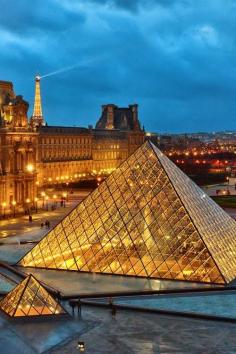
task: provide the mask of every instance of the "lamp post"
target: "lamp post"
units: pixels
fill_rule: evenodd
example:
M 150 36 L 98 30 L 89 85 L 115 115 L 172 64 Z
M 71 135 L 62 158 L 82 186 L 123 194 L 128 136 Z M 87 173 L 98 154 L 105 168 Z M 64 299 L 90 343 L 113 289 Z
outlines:
M 27 207 L 27 211 L 30 218 L 30 200 L 28 197 L 26 200 Z
M 46 204 L 46 209 L 48 212 L 48 201 L 49 197 L 47 196 L 45 196 Z
M 97 186 L 99 186 L 99 185 L 102 180 L 102 179 L 99 175 L 97 178 Z
M 3 202 L 2 204 L 3 212 L 3 216 L 5 219 L 5 209 L 7 204 L 5 203 L 7 202 Z
M 82 341 L 78 341 L 77 348 L 78 348 L 80 352 L 84 352 L 85 350 L 85 343 Z
M 35 202 L 35 206 L 36 214 L 38 211 L 38 206 L 37 201 L 38 203 L 38 199 L 36 196 L 34 200 Z
M 69 182 L 66 182 L 66 186 L 67 192 L 66 191 L 67 195 L 67 202 L 68 200 L 68 196 L 69 192 L 68 194 L 69 188 Z
M 54 194 L 53 197 L 54 203 L 54 207 L 56 207 L 57 201 L 56 202 L 57 197 L 58 196 Z
M 44 209 L 45 199 L 46 193 L 44 191 L 40 193 L 42 194 L 41 195 L 43 199 L 43 205 L 42 205 Z
M 66 203 L 67 193 L 65 192 L 63 193 L 64 207 L 66 207 Z
M 16 201 L 12 201 L 13 211 L 13 216 L 15 219 L 15 211 Z

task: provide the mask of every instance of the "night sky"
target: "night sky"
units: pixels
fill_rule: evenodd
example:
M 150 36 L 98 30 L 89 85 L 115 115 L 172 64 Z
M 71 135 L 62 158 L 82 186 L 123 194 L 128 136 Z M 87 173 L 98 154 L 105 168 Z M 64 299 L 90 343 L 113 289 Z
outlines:
M 16 93 L 22 94 L 29 103 L 31 115 L 34 92 L 34 77 L 36 73 L 45 74 L 73 66 L 73 69 L 42 79 L 41 85 L 44 115 L 49 125 L 68 125 L 85 126 L 95 123 L 100 115 L 100 105 L 112 102 L 120 106 L 138 103 L 141 123 L 145 125 L 146 131 L 167 132 L 187 132 L 229 130 L 236 130 L 236 0 L 58 0 L 0 0 L 0 79 L 13 81 Z

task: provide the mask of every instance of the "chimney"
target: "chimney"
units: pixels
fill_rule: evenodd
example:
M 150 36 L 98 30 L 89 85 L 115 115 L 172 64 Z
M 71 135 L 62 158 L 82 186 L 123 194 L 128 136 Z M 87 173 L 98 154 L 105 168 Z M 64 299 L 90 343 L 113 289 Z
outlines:
M 138 118 L 138 104 L 131 104 L 133 105 L 129 105 L 129 107 L 132 111 L 132 115 L 133 125 L 134 130 L 140 130 L 140 124 Z
M 107 105 L 106 106 L 106 116 L 107 114 L 106 124 L 105 128 L 108 129 L 114 129 L 114 111 L 116 106 L 113 104 L 109 104 Z

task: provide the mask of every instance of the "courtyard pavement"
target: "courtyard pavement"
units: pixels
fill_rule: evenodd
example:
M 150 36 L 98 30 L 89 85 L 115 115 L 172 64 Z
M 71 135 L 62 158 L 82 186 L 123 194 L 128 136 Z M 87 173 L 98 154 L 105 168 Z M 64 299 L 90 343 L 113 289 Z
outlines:
M 69 195 L 69 199 L 66 203 L 66 207 L 61 207 L 58 202 L 56 210 L 51 210 L 51 207 L 47 210 L 43 209 L 39 209 L 38 213 L 34 212 L 30 214 L 32 214 L 33 221 L 29 223 L 29 219 L 27 215 L 20 216 L 16 218 L 12 218 L 0 220 L 0 241 L 3 242 L 10 237 L 12 242 L 14 241 L 18 242 L 20 239 L 29 240 L 37 240 L 42 238 L 48 231 L 45 227 L 41 229 L 40 225 L 49 219 L 51 225 L 50 226 L 51 228 L 67 215 L 73 208 L 89 194 L 90 190 L 75 191 L 73 195 Z
M 21 216 L 17 218 L 7 219 L 0 221 L 0 260 L 9 263 L 15 263 L 31 249 L 34 247 L 35 243 L 39 241 L 59 222 L 81 201 L 89 194 L 90 190 L 82 190 L 74 193 L 66 203 L 66 207 L 58 207 L 54 210 L 39 210 L 39 212 L 33 214 L 33 221 L 30 223 L 27 216 Z M 41 228 L 41 223 L 47 220 L 50 220 L 50 229 L 45 227 Z M 28 244 L 24 244 L 24 242 L 29 242 Z
M 77 344 L 78 340 L 85 342 L 85 354 L 103 354 L 107 353 L 122 354 L 150 354 L 154 353 L 167 354 L 172 354 L 176 353 L 183 354 L 231 354 L 236 353 L 236 325 L 219 322 L 186 319 L 132 311 L 118 311 L 114 319 L 111 315 L 110 310 L 106 309 L 90 308 L 82 309 L 82 317 L 99 322 L 99 324 L 89 331 L 84 333 L 80 336 L 49 351 L 46 353 L 59 354 L 78 354 Z
M 1 314 L 0 319 L 0 354 L 36 354 L 43 353 L 46 351 L 50 352 L 53 347 L 59 344 L 66 342 L 72 338 L 77 337 L 84 332 L 89 330 L 95 326 L 98 322 L 87 320 L 75 319 L 71 317 L 64 318 L 44 318 L 38 319 L 27 318 L 27 320 L 21 319 L 9 319 Z
M 18 322 L 10 321 L 0 316 L 0 352 L 4 354 L 79 354 L 77 346 L 78 341 L 85 342 L 85 354 L 151 354 L 155 353 L 166 354 L 231 354 L 236 353 L 236 325 L 228 323 L 207 321 L 174 317 L 135 311 L 118 310 L 114 318 L 111 314 L 110 308 L 87 307 L 83 305 L 81 318 L 73 318 L 61 320 L 53 320 Z

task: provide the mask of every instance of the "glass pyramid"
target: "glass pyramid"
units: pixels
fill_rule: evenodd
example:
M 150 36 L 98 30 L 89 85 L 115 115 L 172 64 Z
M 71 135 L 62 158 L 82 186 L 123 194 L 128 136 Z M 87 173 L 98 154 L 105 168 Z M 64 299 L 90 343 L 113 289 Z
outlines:
M 30 275 L 19 284 L 0 301 L 0 309 L 12 317 L 38 316 L 47 315 L 55 315 L 66 314 L 65 310 L 61 306 L 45 289 L 32 275 Z
M 51 231 L 18 263 L 23 266 L 104 273 L 167 279 L 184 280 L 217 283 L 226 283 L 236 278 L 236 222 L 231 218 L 198 187 L 175 165 L 150 142 L 146 142 L 113 172 L 110 176 Z

